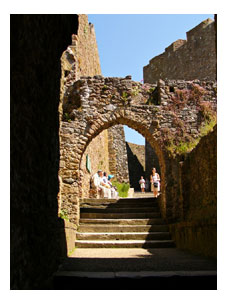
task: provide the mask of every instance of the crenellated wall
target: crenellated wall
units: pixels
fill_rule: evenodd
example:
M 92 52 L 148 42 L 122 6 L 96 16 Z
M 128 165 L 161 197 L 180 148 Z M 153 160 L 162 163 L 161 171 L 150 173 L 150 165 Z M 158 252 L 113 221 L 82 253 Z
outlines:
M 210 19 L 207 19 L 189 31 L 187 33 L 187 40 L 179 39 L 166 48 L 164 53 L 155 57 L 150 60 L 148 65 L 143 67 L 144 83 L 155 83 L 159 79 L 178 79 L 191 80 L 195 79 L 204 80 L 216 80 L 217 59 L 216 56 L 216 22 Z

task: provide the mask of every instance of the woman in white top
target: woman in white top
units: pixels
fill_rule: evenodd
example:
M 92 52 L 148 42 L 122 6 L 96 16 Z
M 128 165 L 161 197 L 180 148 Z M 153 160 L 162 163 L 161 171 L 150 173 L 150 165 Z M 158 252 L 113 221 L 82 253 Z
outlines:
M 158 173 L 156 173 L 156 168 L 152 168 L 152 175 L 150 176 L 151 188 L 152 193 L 153 191 L 154 197 L 157 197 L 158 195 L 159 190 L 160 192 L 160 177 Z
M 141 178 L 139 181 L 140 186 L 141 188 L 141 192 L 145 192 L 145 181 L 142 175 Z

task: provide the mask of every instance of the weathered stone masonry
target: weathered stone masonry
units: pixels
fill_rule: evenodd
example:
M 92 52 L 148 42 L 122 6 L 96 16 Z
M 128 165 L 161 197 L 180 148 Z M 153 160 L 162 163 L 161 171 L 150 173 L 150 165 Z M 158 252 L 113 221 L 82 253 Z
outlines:
M 61 60 L 62 73 L 61 84 L 61 94 L 59 110 L 60 114 L 60 125 L 62 120 L 62 114 L 64 99 L 64 92 L 77 80 L 82 76 L 93 76 L 101 73 L 100 63 L 94 27 L 92 24 L 88 23 L 88 16 L 83 14 L 78 16 L 78 20 L 79 24 L 78 29 L 72 36 L 72 43 L 63 53 Z M 84 196 L 89 196 L 90 178 L 98 169 L 109 172 L 110 172 L 116 176 L 119 182 L 129 182 L 127 160 L 124 133 L 123 126 L 119 125 L 99 133 L 99 138 L 94 138 L 92 142 L 89 145 L 82 161 L 83 179 L 82 183 L 83 187 L 82 191 Z M 89 173 L 86 168 L 86 154 L 90 158 L 92 167 L 92 173 Z M 60 185 L 62 186 L 61 177 L 60 179 Z
M 129 178 L 128 163 L 127 152 L 126 147 L 124 130 L 122 125 L 117 125 L 108 129 L 108 133 L 109 141 L 108 143 L 109 147 L 109 167 L 110 173 L 114 175 L 117 180 L 122 183 L 122 182 L 129 183 Z
M 210 19 L 206 19 L 194 28 L 187 32 L 187 41 L 179 39 L 166 48 L 164 53 L 151 59 L 148 65 L 143 68 L 144 82 L 149 83 L 155 83 L 159 79 L 180 79 L 191 80 L 195 79 L 206 80 L 216 80 L 216 66 L 217 62 L 216 53 L 216 22 Z
M 178 174 L 173 176 L 165 170 L 171 168 L 167 145 L 170 137 L 175 139 L 175 144 L 178 144 L 178 140 L 183 140 L 195 139 L 200 136 L 200 128 L 204 122 L 201 107 L 205 104 L 210 107 L 212 111 L 216 111 L 216 83 L 195 81 L 171 81 L 165 82 L 159 81 L 157 87 L 150 86 L 145 88 L 142 84 L 132 81 L 130 77 L 122 78 L 105 78 L 100 76 L 83 77 L 72 85 L 65 93 L 65 102 L 63 106 L 64 113 L 68 115 L 71 121 L 62 121 L 60 133 L 61 143 L 61 160 L 65 161 L 65 165 L 60 168 L 60 175 L 63 181 L 61 198 L 63 208 L 67 210 L 72 221 L 77 222 L 79 218 L 79 209 L 78 200 L 82 195 L 82 181 L 81 162 L 84 151 L 93 138 L 105 129 L 117 124 L 125 124 L 142 134 L 155 150 L 159 160 L 161 173 L 163 193 L 160 207 L 164 217 L 173 218 L 172 194 L 176 200 L 179 185 Z M 166 200 L 166 193 L 170 186 L 169 204 Z M 177 99 L 181 91 L 186 100 Z M 157 100 L 153 100 L 151 93 L 156 91 Z M 169 178 L 173 181 L 169 183 Z

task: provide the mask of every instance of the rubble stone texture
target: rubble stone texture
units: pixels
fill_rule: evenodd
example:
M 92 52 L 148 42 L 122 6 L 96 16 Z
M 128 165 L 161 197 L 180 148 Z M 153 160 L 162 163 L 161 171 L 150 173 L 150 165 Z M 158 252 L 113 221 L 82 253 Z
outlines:
M 169 203 L 173 202 L 171 196 L 175 196 L 178 186 L 178 174 L 169 172 L 172 156 L 169 152 L 169 138 L 173 138 L 177 146 L 182 141 L 193 140 L 201 137 L 201 127 L 205 122 L 202 110 L 206 105 L 212 113 L 216 113 L 216 82 L 184 81 L 165 81 L 159 80 L 156 86 L 149 85 L 145 86 L 138 82 L 132 81 L 130 75 L 125 78 L 107 77 L 97 76 L 82 77 L 65 91 L 63 110 L 63 118 L 60 131 L 60 140 L 61 160 L 64 165 L 60 169 L 60 175 L 63 182 L 61 196 L 62 206 L 68 213 L 72 221 L 77 223 L 79 217 L 78 198 L 82 197 L 83 181 L 83 173 L 81 167 L 82 157 L 89 143 L 104 130 L 116 124 L 125 124 L 142 134 L 155 150 L 159 160 L 161 173 L 161 186 L 164 192 L 161 210 L 164 216 L 173 218 L 172 208 L 167 210 L 165 193 L 169 187 L 168 181 L 172 180 L 171 190 L 169 194 Z M 156 92 L 157 99 L 152 99 L 151 92 Z

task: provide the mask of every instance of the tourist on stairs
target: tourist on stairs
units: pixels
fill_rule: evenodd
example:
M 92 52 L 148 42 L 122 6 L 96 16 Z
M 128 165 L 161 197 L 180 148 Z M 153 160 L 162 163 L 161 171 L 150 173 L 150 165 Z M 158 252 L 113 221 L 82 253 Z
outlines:
M 158 195 L 159 190 L 160 192 L 160 177 L 158 173 L 156 173 L 156 168 L 152 168 L 152 175 L 150 176 L 151 188 L 152 193 L 153 191 L 154 197 L 157 197 Z
M 141 178 L 139 181 L 140 186 L 142 194 L 143 193 L 145 192 L 145 181 L 142 175 Z

